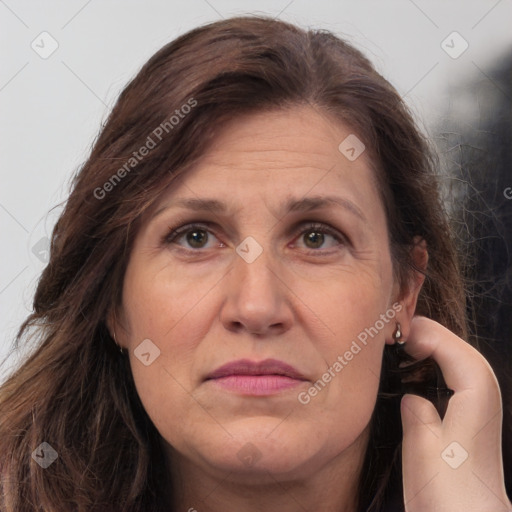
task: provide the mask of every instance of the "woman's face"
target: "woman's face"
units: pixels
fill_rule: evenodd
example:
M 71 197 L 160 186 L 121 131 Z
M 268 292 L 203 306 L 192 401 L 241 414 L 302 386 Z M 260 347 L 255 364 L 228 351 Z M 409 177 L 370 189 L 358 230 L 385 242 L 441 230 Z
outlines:
M 353 159 L 361 149 L 351 138 L 339 147 L 352 132 L 348 127 L 333 122 L 307 107 L 259 114 L 237 120 L 224 129 L 202 161 L 171 186 L 145 221 L 137 235 L 125 276 L 121 320 L 116 330 L 119 342 L 128 349 L 134 380 L 143 406 L 163 438 L 170 454 L 211 474 L 229 470 L 239 475 L 268 474 L 304 477 L 339 459 L 361 444 L 375 404 L 384 344 L 391 341 L 401 306 L 395 303 L 398 291 L 393 279 L 385 215 L 366 152 Z M 230 362 L 232 367 L 213 373 Z

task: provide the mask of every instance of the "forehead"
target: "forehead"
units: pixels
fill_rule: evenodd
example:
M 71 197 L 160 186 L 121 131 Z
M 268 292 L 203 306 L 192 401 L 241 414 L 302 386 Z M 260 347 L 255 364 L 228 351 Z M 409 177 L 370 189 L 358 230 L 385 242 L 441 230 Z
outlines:
M 262 198 L 269 208 L 277 207 L 285 200 L 299 197 L 341 194 L 349 200 L 366 208 L 374 209 L 376 214 L 383 214 L 376 182 L 376 175 L 368 152 L 357 145 L 360 138 L 347 126 L 318 109 L 307 107 L 296 107 L 287 109 L 248 115 L 232 121 L 220 131 L 207 152 L 197 163 L 174 182 L 158 203 L 157 208 L 174 197 L 220 197 L 228 204 L 243 200 L 239 206 L 252 204 Z M 354 151 L 346 153 L 347 145 L 353 147 Z

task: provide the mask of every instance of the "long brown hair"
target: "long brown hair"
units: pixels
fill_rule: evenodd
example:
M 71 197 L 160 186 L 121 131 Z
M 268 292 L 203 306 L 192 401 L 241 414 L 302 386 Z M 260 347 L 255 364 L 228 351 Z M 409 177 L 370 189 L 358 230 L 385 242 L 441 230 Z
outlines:
M 165 46 L 148 61 L 121 94 L 92 149 L 91 154 L 74 178 L 69 198 L 52 234 L 49 263 L 42 273 L 34 299 L 34 310 L 21 327 L 14 346 L 35 339 L 35 349 L 0 388 L 0 465 L 4 512 L 76 510 L 145 511 L 169 510 L 167 468 L 159 444 L 159 436 L 137 396 L 127 356 L 117 351 L 105 324 L 107 313 L 120 303 L 125 268 L 141 216 L 159 197 L 162 190 L 202 156 L 223 126 L 235 117 L 305 104 L 348 125 L 366 145 L 376 169 L 386 213 L 395 274 L 404 291 L 415 270 L 409 254 L 415 235 L 427 240 L 430 262 L 416 312 L 434 319 L 461 336 L 466 336 L 465 301 L 454 245 L 439 192 L 432 153 L 399 95 L 360 52 L 325 30 L 303 30 L 288 23 L 264 17 L 235 17 L 194 29 Z M 400 452 L 401 426 L 399 408 L 389 400 L 393 355 L 385 348 L 381 388 L 371 423 L 371 437 L 359 491 L 359 510 L 377 511 L 401 496 Z M 58 453 L 58 460 L 43 470 L 30 455 L 45 441 Z

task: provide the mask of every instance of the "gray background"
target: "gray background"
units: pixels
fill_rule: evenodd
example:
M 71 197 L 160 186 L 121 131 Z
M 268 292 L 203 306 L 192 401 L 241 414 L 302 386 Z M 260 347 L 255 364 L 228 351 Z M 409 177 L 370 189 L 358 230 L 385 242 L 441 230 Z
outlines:
M 31 299 L 45 259 L 45 244 L 57 215 L 49 210 L 66 198 L 70 177 L 85 159 L 100 128 L 120 91 L 149 57 L 163 45 L 189 29 L 208 22 L 238 14 L 256 13 L 267 14 L 308 27 L 326 28 L 344 37 L 364 52 L 406 99 L 424 130 L 430 134 L 434 126 L 442 126 L 457 116 L 471 124 L 478 123 L 482 106 L 469 94 L 459 94 L 465 83 L 484 81 L 497 88 L 491 75 L 495 65 L 512 47 L 512 0 L 475 1 L 379 0 L 374 1 L 292 0 L 273 1 L 189 0 L 185 2 L 89 0 L 44 1 L 0 0 L 0 46 L 1 50 L 0 85 L 0 159 L 0 230 L 2 253 L 0 272 L 0 360 L 5 357 L 19 325 L 31 310 Z M 5 378 L 8 367 L 24 356 L 18 353 L 1 371 L 0 380 Z M 51 44 L 59 46 L 50 56 Z M 463 37 L 449 36 L 454 30 Z M 468 49 L 458 56 L 465 44 Z

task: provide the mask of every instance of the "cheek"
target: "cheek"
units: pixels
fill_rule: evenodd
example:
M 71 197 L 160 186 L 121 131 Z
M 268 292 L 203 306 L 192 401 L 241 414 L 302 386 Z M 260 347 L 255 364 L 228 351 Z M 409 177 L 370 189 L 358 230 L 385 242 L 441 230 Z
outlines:
M 192 432 L 197 422 L 192 421 L 196 416 L 204 420 L 204 411 L 196 405 L 190 394 L 192 387 L 191 370 L 197 357 L 197 346 L 207 334 L 211 326 L 213 308 L 208 298 L 208 291 L 213 288 L 218 279 L 212 279 L 210 275 L 197 278 L 174 271 L 167 265 L 152 269 L 149 265 L 139 265 L 137 269 L 129 267 L 126 272 L 123 296 L 124 316 L 126 323 L 126 342 L 130 350 L 130 364 L 136 389 L 143 406 L 157 430 L 165 434 L 166 439 L 178 445 L 181 438 L 179 432 Z M 149 365 L 145 367 L 134 353 L 142 340 L 150 339 L 160 352 L 157 358 Z M 188 413 L 176 415 L 175 410 L 188 411 Z
M 343 272 L 325 281 L 321 287 L 312 287 L 305 283 L 302 292 L 307 299 L 309 320 L 304 323 L 317 326 L 315 344 L 323 360 L 326 368 L 323 374 L 318 375 L 316 385 L 312 386 L 304 401 L 311 397 L 310 406 L 324 410 L 324 416 L 329 416 L 333 425 L 345 425 L 352 432 L 356 432 L 367 424 L 372 414 L 379 386 L 382 356 L 386 338 L 393 329 L 395 312 L 389 305 L 392 285 L 391 265 L 383 272 Z
M 367 347 L 378 345 L 378 350 L 382 348 L 379 342 L 384 339 L 393 326 L 392 318 L 393 310 L 385 317 L 385 321 L 380 320 L 390 309 L 392 285 L 391 263 L 384 261 L 372 261 L 371 264 L 356 265 L 352 268 L 339 268 L 322 275 L 317 275 L 315 279 L 298 279 L 290 280 L 290 286 L 306 306 L 304 324 L 317 330 L 311 333 L 311 339 L 318 339 L 322 352 L 339 354 L 348 349 L 352 340 L 359 340 L 366 348 L 364 356 L 358 355 L 359 360 L 369 357 Z
M 361 318 L 350 318 L 337 325 L 343 328 L 343 333 L 338 336 L 335 344 L 327 347 L 322 355 L 327 364 L 325 370 L 301 398 L 303 401 L 310 400 L 304 407 L 310 407 L 309 417 L 315 419 L 315 424 L 322 423 L 322 427 L 317 427 L 324 437 L 329 440 L 326 444 L 327 450 L 333 452 L 343 451 L 355 441 L 369 424 L 374 410 L 379 386 L 384 342 L 384 334 L 380 333 L 367 339 L 361 335 L 361 324 Z M 359 340 L 365 340 L 365 344 Z
M 195 331 L 202 328 L 204 316 L 204 299 L 218 280 L 211 271 L 208 275 L 185 274 L 172 268 L 165 261 L 163 266 L 155 269 L 145 265 L 138 265 L 137 272 L 128 268 L 126 273 L 123 297 L 123 302 L 128 329 L 130 343 L 135 343 L 139 340 L 149 338 L 163 348 L 169 339 L 173 339 L 173 347 L 187 341 L 195 339 Z M 186 337 L 176 335 L 186 323 L 189 335 Z

